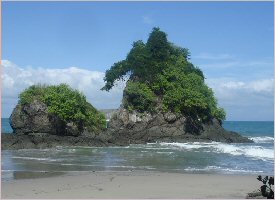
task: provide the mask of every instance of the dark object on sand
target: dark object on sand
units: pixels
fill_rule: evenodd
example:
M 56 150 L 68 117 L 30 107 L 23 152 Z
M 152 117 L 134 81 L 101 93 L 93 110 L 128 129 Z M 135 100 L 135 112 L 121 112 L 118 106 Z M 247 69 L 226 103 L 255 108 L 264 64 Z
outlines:
M 258 180 L 262 182 L 263 184 L 260 189 L 261 191 L 262 196 L 267 198 L 268 199 L 274 199 L 274 192 L 272 188 L 272 184 L 274 187 L 274 177 L 270 177 L 266 176 L 267 177 L 263 178 L 262 177 L 260 174 L 257 179 Z
M 247 194 L 246 199 L 265 199 L 265 197 L 263 197 L 261 192 L 258 190 L 251 192 Z

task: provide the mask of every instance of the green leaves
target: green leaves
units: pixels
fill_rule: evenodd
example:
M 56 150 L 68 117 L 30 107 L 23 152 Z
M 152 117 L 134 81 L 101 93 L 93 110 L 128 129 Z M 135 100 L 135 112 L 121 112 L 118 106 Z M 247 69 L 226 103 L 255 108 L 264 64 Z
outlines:
M 91 105 L 86 101 L 86 97 L 81 93 L 77 90 L 74 90 L 66 84 L 61 84 L 56 86 L 36 85 L 30 87 L 21 93 L 20 96 L 19 103 L 23 105 L 28 104 L 32 101 L 36 99 L 44 102 L 47 106 L 47 110 L 48 112 L 57 116 L 62 120 L 66 122 L 75 122 L 81 130 L 85 127 L 91 130 L 102 129 L 105 127 L 105 118 Z
M 163 61 L 168 58 L 169 54 L 169 44 L 168 42 L 166 33 L 162 32 L 159 28 L 153 28 L 153 30 L 150 34 L 146 44 L 146 48 L 148 49 L 150 54 L 152 58 L 157 60 L 159 61 Z
M 27 90 L 26 88 L 23 92 L 19 94 L 19 102 L 22 106 L 23 105 L 30 103 L 32 100 L 36 99 L 37 100 L 41 100 L 42 95 L 47 86 L 45 85 L 38 84 L 40 85 L 36 85 L 30 86 Z
M 195 73 L 191 73 L 187 74 L 178 72 L 174 70 L 173 72 L 172 69 L 166 77 L 169 81 L 170 85 L 167 90 L 164 90 L 164 95 L 163 102 L 170 110 L 174 112 L 183 113 L 204 118 L 205 118 L 204 114 L 208 111 L 210 102 L 208 102 L 208 97 L 205 92 L 208 88 L 204 86 L 203 80 L 200 76 Z
M 155 110 L 156 104 L 156 99 L 158 99 L 158 103 L 161 104 L 158 108 L 163 108 L 163 112 L 169 111 L 185 114 L 198 118 L 205 120 L 216 118 L 221 121 L 225 119 L 225 111 L 217 106 L 217 101 L 212 90 L 205 84 L 203 72 L 189 61 L 190 53 L 188 49 L 177 46 L 167 40 L 167 34 L 163 32 L 158 28 L 153 28 L 146 43 L 144 43 L 140 40 L 133 43 L 133 47 L 128 54 L 125 60 L 115 63 L 110 70 L 106 71 L 104 80 L 106 85 L 101 89 L 108 91 L 114 86 L 115 81 L 122 79 L 126 75 L 130 75 L 130 79 L 125 90 L 128 98 L 125 107 L 131 110 L 147 111 L 151 111 Z
M 111 69 L 106 71 L 105 74 L 104 81 L 106 82 L 105 86 L 100 90 L 104 90 L 108 91 L 114 86 L 114 82 L 117 80 L 123 79 L 123 78 L 129 70 L 129 66 L 126 60 L 125 60 L 115 63 L 111 68 Z
M 154 94 L 148 86 L 144 83 L 136 82 L 132 81 L 128 81 L 127 87 L 125 89 L 125 93 L 127 97 L 128 107 L 130 110 L 134 108 L 135 109 L 141 112 L 148 111 L 153 111 L 155 103 L 155 98 Z

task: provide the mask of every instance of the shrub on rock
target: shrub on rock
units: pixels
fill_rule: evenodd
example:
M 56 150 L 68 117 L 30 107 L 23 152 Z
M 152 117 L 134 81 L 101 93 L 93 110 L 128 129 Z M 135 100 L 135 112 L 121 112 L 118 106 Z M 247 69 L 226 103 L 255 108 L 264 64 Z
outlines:
M 66 135 L 72 135 L 76 136 L 81 134 L 85 129 L 91 132 L 103 130 L 105 126 L 105 118 L 103 114 L 99 112 L 90 104 L 86 100 L 85 96 L 77 90 L 71 88 L 65 84 L 64 84 L 50 86 L 44 85 L 35 85 L 31 86 L 22 92 L 19 96 L 19 101 L 10 118 L 12 127 L 16 133 L 45 132 L 53 134 Z
M 104 79 L 105 84 L 102 90 L 110 91 L 117 81 L 129 77 L 124 93 L 123 107 L 129 111 L 134 110 L 141 112 L 171 112 L 188 116 L 198 123 L 209 122 L 217 118 L 220 122 L 225 119 L 226 114 L 223 108 L 218 107 L 217 101 L 211 88 L 206 85 L 204 75 L 202 71 L 191 63 L 189 58 L 190 54 L 188 49 L 177 46 L 168 41 L 166 33 L 157 28 L 153 28 L 146 43 L 140 40 L 133 43 L 133 47 L 129 52 L 124 60 L 118 62 L 113 64 L 110 69 L 106 71 Z

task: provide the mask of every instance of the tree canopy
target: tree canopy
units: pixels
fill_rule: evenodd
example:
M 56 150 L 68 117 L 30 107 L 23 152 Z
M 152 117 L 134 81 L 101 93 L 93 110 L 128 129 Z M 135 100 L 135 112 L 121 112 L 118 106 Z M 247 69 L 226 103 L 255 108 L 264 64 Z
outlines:
M 116 81 L 124 79 L 127 74 L 130 78 L 125 89 L 125 94 L 128 96 L 124 106 L 132 110 L 137 110 L 142 112 L 147 111 L 153 112 L 158 106 L 164 111 L 170 111 L 178 113 L 187 114 L 195 118 L 200 118 L 203 120 L 208 120 L 214 118 L 221 120 L 225 120 L 225 111 L 217 106 L 217 101 L 211 88 L 206 85 L 204 80 L 205 78 L 203 72 L 197 67 L 190 62 L 190 51 L 186 48 L 179 47 L 168 41 L 166 33 L 157 28 L 153 28 L 146 43 L 140 40 L 133 43 L 133 47 L 124 60 L 118 62 L 113 64 L 110 69 L 106 71 L 104 79 L 105 84 L 102 90 L 109 91 L 114 86 Z
M 30 104 L 33 100 L 37 100 L 42 102 L 47 105 L 47 111 L 51 114 L 55 115 L 65 122 L 74 122 L 80 129 L 86 128 L 90 131 L 94 131 L 102 129 L 105 127 L 105 118 L 103 114 L 98 112 L 93 106 L 86 101 L 86 97 L 81 93 L 77 90 L 74 90 L 66 84 L 62 84 L 58 85 L 54 85 L 50 86 L 44 85 L 35 85 L 31 86 L 22 92 L 19 96 L 19 103 L 22 105 Z

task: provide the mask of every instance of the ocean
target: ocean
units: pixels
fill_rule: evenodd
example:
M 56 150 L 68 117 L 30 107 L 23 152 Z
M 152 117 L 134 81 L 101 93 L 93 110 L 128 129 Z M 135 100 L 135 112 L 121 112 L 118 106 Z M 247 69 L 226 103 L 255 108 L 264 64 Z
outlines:
M 239 174 L 270 175 L 274 175 L 274 121 L 225 121 L 222 126 L 228 130 L 236 131 L 243 135 L 252 139 L 256 143 L 250 144 L 241 143 L 239 144 L 228 144 L 216 142 L 160 143 L 136 144 L 124 147 L 64 147 L 60 146 L 50 149 L 2 150 L 2 179 L 7 180 L 19 177 L 19 173 L 43 173 L 47 172 L 54 173 L 65 173 L 81 171 L 119 171 L 142 170 L 185 173 Z M 2 132 L 12 132 L 8 119 L 2 119 Z

